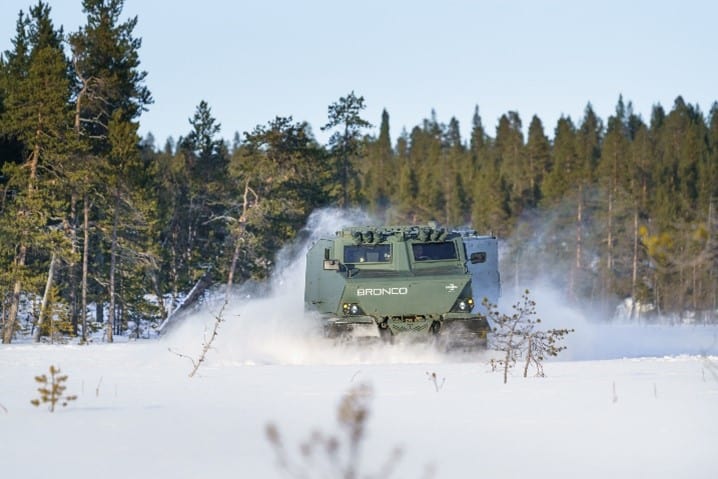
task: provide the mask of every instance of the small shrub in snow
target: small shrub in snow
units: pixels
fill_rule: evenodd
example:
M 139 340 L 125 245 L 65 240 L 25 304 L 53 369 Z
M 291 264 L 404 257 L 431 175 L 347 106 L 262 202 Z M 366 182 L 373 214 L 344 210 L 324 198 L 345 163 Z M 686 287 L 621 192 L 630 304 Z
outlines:
M 174 351 L 170 348 L 167 350 L 178 356 L 189 359 L 192 363 L 193 367 L 189 374 L 189 378 L 194 377 L 200 367 L 205 360 L 205 358 L 218 334 L 220 325 L 224 320 L 224 311 L 228 303 L 226 298 L 220 310 L 215 317 L 215 320 L 212 331 L 209 338 L 205 337 L 202 344 L 202 349 L 199 356 L 195 359 L 194 357 Z
M 312 432 L 307 439 L 299 445 L 299 459 L 295 460 L 284 444 L 278 428 L 275 424 L 269 423 L 266 427 L 267 438 L 275 453 L 278 466 L 289 477 L 299 478 L 328 477 L 346 479 L 357 479 L 361 477 L 388 478 L 392 474 L 402 454 L 400 448 L 394 448 L 384 464 L 376 474 L 368 476 L 360 473 L 360 463 L 361 449 L 365 440 L 366 426 L 370 412 L 369 403 L 372 396 L 372 388 L 364 383 L 352 388 L 344 395 L 337 409 L 337 420 L 341 435 L 326 435 L 319 431 Z
M 32 404 L 37 407 L 45 403 L 49 403 L 49 408 L 50 412 L 54 412 L 55 407 L 58 403 L 65 407 L 69 402 L 77 399 L 76 395 L 63 395 L 66 388 L 65 383 L 69 376 L 60 374 L 60 369 L 52 365 L 49 367 L 50 377 L 44 374 L 40 376 L 35 376 L 35 381 L 42 385 L 37 389 L 40 394 L 40 398 L 31 400 Z
M 526 337 L 532 327 L 532 323 L 528 322 L 535 314 L 535 302 L 529 298 L 527 290 L 522 296 L 521 300 L 512 306 L 514 313 L 510 316 L 499 311 L 496 305 L 490 303 L 485 299 L 483 304 L 487 311 L 487 315 L 493 325 L 492 332 L 489 338 L 489 344 L 492 349 L 502 352 L 503 356 L 497 359 L 491 359 L 492 370 L 502 368 L 504 383 L 507 383 L 509 369 L 513 367 L 521 355 L 526 343 Z
M 441 382 L 439 383 L 437 374 L 435 372 L 429 373 L 427 370 L 426 374 L 430 382 L 432 382 L 435 388 L 435 391 L 438 392 L 442 389 L 446 380 L 446 378 L 442 378 Z
M 520 359 L 524 359 L 524 367 L 523 376 L 527 377 L 529 368 L 532 364 L 536 369 L 537 376 L 544 376 L 542 361 L 547 357 L 556 356 L 567 347 L 559 343 L 574 329 L 553 329 L 545 330 L 537 329 L 542 320 L 536 316 L 536 302 L 531 299 L 527 289 L 519 301 L 512 306 L 514 312 L 510 316 L 497 310 L 497 306 L 484 300 L 483 304 L 487 311 L 487 315 L 493 324 L 492 332 L 489 344 L 492 349 L 504 353 L 502 357 L 491 359 L 490 363 L 494 371 L 500 367 L 503 371 L 504 384 L 508 379 L 508 371 Z

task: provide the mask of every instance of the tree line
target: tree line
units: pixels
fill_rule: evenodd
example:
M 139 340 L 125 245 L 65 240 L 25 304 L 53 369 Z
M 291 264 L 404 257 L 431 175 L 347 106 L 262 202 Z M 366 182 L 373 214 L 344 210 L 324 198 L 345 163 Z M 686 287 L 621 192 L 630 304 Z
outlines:
M 631 298 L 628 314 L 697 314 L 713 320 L 718 305 L 717 254 L 718 213 L 718 103 L 713 104 L 707 118 L 701 111 L 678 96 L 669 112 L 656 103 L 647 122 L 619 95 L 614 113 L 604 122 L 588 103 L 578 122 L 564 115 L 556 122 L 551 140 L 540 118 L 533 115 L 525 134 L 519 113 L 511 111 L 501 116 L 493 133 L 484 128 L 477 106 L 468 143 L 460 137 L 458 121 L 453 117 L 448 124 L 439 123 L 433 115 L 408 133 L 404 130 L 393 147 L 388 139 L 389 117 L 384 111 L 378 138 L 366 138 L 366 155 L 359 164 L 361 183 L 354 200 L 377 212 L 385 212 L 389 220 L 422 222 L 432 218 L 449 225 L 472 225 L 476 230 L 495 233 L 503 241 L 502 280 L 520 291 L 530 282 L 550 282 L 563 288 L 569 300 L 588 302 L 609 317 L 622 299 Z
M 718 105 L 714 103 L 708 117 L 678 96 L 669 113 L 656 104 L 648 124 L 619 97 L 615 112 L 604 124 L 589 104 L 579 122 L 562 116 L 550 140 L 539 117 L 533 116 L 525 138 L 521 117 L 514 111 L 501 116 L 494 133 L 485 129 L 477 106 L 469 139 L 462 139 L 457 119 L 441 124 L 434 115 L 391 141 L 389 112 L 382 113 L 377 136 L 366 132 L 373 126 L 363 116 L 364 98 L 352 92 L 328 107 L 327 123 L 320 128 L 331 133 L 326 146 L 316 140 L 308 123 L 279 116 L 226 142 L 208 104 L 201 100 L 189 120 L 188 131 L 158 147 L 152 134 L 139 138 L 140 115 L 153 104 L 138 57 L 142 41 L 133 34 L 138 18 L 122 19 L 123 0 L 82 0 L 87 23 L 69 35 L 52 23 L 50 5 L 41 1 L 18 15 L 12 48 L 0 55 L 0 290 L 3 342 L 10 342 L 19 327 L 31 327 L 35 336 L 76 335 L 86 341 L 93 327 L 103 326 L 107 342 L 119 333 L 141 334 L 141 323 L 161 321 L 197 285 L 265 278 L 272 270 L 275 252 L 295 237 L 312 211 L 325 206 L 364 208 L 386 223 L 421 223 L 434 219 L 447 225 L 471 225 L 479 231 L 491 231 L 504 240 L 504 280 L 521 284 L 531 278 L 564 279 L 571 298 L 608 304 L 625 296 L 667 312 L 716 310 L 715 203 L 718 168 Z

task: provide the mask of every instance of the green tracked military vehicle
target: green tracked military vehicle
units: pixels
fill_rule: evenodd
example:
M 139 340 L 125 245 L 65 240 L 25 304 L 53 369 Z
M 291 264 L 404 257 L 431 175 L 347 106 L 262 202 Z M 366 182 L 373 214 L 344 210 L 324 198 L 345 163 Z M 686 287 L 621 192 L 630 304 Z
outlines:
M 472 231 L 451 231 L 431 225 L 392 227 L 350 227 L 337 232 L 335 237 L 320 239 L 313 244 L 307 254 L 305 293 L 305 309 L 318 313 L 322 320 L 326 334 L 331 337 L 379 337 L 390 339 L 399 336 L 436 338 L 450 346 L 456 344 L 485 345 L 489 324 L 481 312 L 483 298 L 495 304 L 500 294 L 497 239 L 492 236 L 481 236 Z

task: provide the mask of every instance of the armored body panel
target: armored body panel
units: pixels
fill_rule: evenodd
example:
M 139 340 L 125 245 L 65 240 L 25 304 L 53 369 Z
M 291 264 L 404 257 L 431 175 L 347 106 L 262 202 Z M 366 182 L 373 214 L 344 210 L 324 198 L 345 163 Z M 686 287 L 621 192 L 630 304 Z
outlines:
M 305 288 L 305 308 L 319 314 L 329 335 L 380 336 L 388 339 L 400 334 L 434 335 L 455 340 L 467 339 L 471 342 L 484 342 L 489 327 L 485 317 L 480 314 L 480 304 L 485 297 L 495 304 L 500 293 L 497 241 L 495 237 L 478 235 L 474 232 L 457 232 L 429 226 L 406 226 L 402 227 L 353 227 L 337 232 L 335 237 L 317 240 L 308 251 Z

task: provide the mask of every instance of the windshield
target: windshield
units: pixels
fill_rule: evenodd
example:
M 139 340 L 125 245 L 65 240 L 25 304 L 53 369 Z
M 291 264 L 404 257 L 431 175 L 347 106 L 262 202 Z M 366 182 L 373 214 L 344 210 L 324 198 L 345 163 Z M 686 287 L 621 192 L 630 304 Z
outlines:
M 455 246 L 453 242 L 437 242 L 432 243 L 414 243 L 412 246 L 414 258 L 417 261 L 448 260 L 457 259 L 457 254 Z
M 391 245 L 387 244 L 381 244 L 379 245 L 369 245 L 347 246 L 344 247 L 344 263 L 384 263 L 391 262 Z

